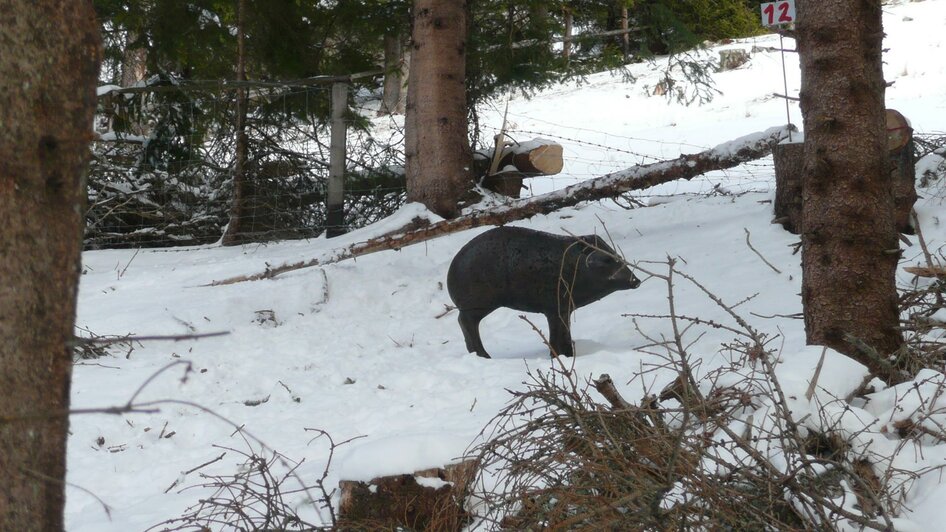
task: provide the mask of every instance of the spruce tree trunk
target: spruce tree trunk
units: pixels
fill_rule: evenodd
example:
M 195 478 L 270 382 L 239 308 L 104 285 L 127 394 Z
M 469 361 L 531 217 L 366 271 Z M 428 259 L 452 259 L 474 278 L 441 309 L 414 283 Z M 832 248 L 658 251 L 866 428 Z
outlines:
M 472 187 L 472 154 L 468 137 L 465 80 L 465 50 L 467 39 L 468 2 L 464 0 L 415 0 L 413 10 L 412 52 L 405 124 L 406 177 L 409 201 L 421 202 L 440 216 L 453 217 L 459 213 L 458 202 Z
M 247 218 L 249 214 L 248 202 L 249 188 L 245 169 L 248 152 L 248 140 L 246 131 L 247 109 L 248 100 L 246 87 L 240 87 L 236 89 L 235 110 L 235 132 L 236 136 L 234 166 L 232 182 L 232 196 L 229 223 L 221 241 L 223 245 L 238 245 L 246 241 L 249 222 Z M 237 81 L 245 81 L 246 77 L 245 54 L 245 22 L 246 0 L 238 0 L 237 7 L 237 60 L 236 77 Z
M 904 343 L 898 328 L 898 313 L 895 280 L 899 245 L 895 227 L 891 177 L 887 165 L 883 78 L 881 56 L 883 32 L 880 0 L 797 0 L 797 37 L 802 69 L 801 102 L 806 140 L 803 191 L 803 273 L 802 294 L 808 344 L 827 345 L 862 362 L 881 378 L 890 379 L 890 373 L 876 357 L 850 343 L 849 337 L 856 338 L 886 357 Z
M 85 201 L 85 175 L 89 160 L 101 42 L 91 1 L 31 0 L 0 0 L 0 187 L 0 431 L 0 531 L 62 530 L 72 349 Z

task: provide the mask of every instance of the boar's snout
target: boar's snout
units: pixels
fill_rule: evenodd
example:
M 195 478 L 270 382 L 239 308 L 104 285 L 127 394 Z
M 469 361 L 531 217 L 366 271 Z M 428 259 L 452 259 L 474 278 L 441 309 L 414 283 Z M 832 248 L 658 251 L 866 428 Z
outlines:
M 638 279 L 628 267 L 625 266 L 620 268 L 611 276 L 611 280 L 617 282 L 625 289 L 635 289 L 639 287 L 641 283 L 640 279 Z

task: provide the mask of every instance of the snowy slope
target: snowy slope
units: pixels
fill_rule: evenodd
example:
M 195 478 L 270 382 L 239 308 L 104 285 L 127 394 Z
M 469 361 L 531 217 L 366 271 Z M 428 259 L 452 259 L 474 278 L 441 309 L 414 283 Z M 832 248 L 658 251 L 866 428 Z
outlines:
M 507 390 L 521 388 L 528 369 L 550 366 L 546 347 L 516 311 L 500 310 L 484 320 L 481 331 L 492 361 L 467 353 L 444 285 L 447 267 L 456 250 L 485 227 L 328 266 L 295 271 L 271 280 L 210 287 L 207 283 L 289 262 L 332 255 L 332 250 L 396 227 L 421 210 L 409 205 L 400 217 L 329 241 L 322 239 L 225 248 L 96 251 L 84 253 L 78 324 L 98 335 L 180 335 L 221 332 L 229 334 L 195 341 L 145 343 L 75 367 L 72 399 L 75 409 L 123 405 L 146 383 L 135 402 L 162 401 L 152 413 L 74 415 L 69 439 L 67 529 L 86 532 L 142 530 L 179 514 L 204 492 L 179 488 L 201 482 L 197 474 L 181 474 L 222 454 L 218 446 L 245 448 L 234 423 L 291 459 L 305 461 L 298 473 L 308 478 L 320 475 L 328 459 L 327 444 L 305 428 L 323 429 L 337 441 L 362 437 L 338 449 L 327 484 L 441 465 L 462 453 L 509 397 Z M 658 271 L 668 256 L 680 258 L 679 267 L 731 304 L 751 297 L 738 312 L 759 330 L 782 335 L 780 372 L 788 386 L 805 386 L 821 352 L 804 348 L 803 323 L 788 316 L 801 312 L 799 255 L 793 255 L 794 236 L 771 224 L 772 163 L 758 160 L 734 170 L 658 187 L 639 195 L 651 207 L 627 210 L 609 201 L 587 204 L 516 224 L 559 233 L 608 233 L 630 261 Z M 643 87 L 656 79 L 645 64 L 634 68 L 640 82 L 631 86 L 608 74 L 593 75 L 586 84 L 564 84 L 528 100 L 513 96 L 509 105 L 513 134 L 522 141 L 539 135 L 563 143 L 567 164 L 562 175 L 532 183 L 536 194 L 640 163 L 696 151 L 785 122 L 785 103 L 770 94 L 783 91 L 778 53 L 759 51 L 746 68 L 715 75 L 721 93 L 710 105 L 686 107 L 649 95 Z M 919 133 L 946 130 L 946 69 L 942 60 L 946 0 L 886 6 L 888 100 L 909 118 Z M 640 383 L 622 385 L 653 358 L 639 349 L 648 337 L 668 333 L 665 320 L 639 320 L 640 332 L 624 314 L 666 314 L 667 286 L 650 278 L 638 290 L 619 292 L 577 312 L 573 329 L 576 346 L 575 370 L 582 375 L 611 374 L 628 401 L 645 393 Z M 909 518 L 924 529 L 946 528 L 946 489 L 937 477 L 926 477 L 908 493 Z M 946 228 L 939 222 L 944 193 L 924 190 L 918 208 L 932 250 L 946 244 Z M 692 286 L 680 283 L 676 295 L 679 313 L 729 323 L 725 313 Z M 861 378 L 861 367 L 835 355 L 822 385 L 840 395 Z M 728 360 L 720 347 L 733 333 L 709 328 L 691 351 L 703 355 L 703 372 Z M 231 453 L 200 472 L 231 473 L 240 460 Z M 725 46 L 745 48 L 778 46 L 778 37 L 766 36 Z M 788 55 L 789 93 L 798 92 L 797 58 Z M 674 376 L 656 371 L 644 380 L 658 390 Z M 485 109 L 485 123 L 497 127 L 502 121 L 501 111 Z M 777 273 L 746 247 L 746 230 L 758 252 L 782 272 Z M 916 245 L 906 248 L 904 264 L 915 264 L 920 253 Z M 944 463 L 942 451 L 924 455 L 925 465 Z M 189 374 L 178 364 L 152 378 L 163 367 L 182 360 L 193 364 Z M 802 122 L 797 108 L 791 109 L 793 122 Z M 528 316 L 544 330 L 543 318 Z

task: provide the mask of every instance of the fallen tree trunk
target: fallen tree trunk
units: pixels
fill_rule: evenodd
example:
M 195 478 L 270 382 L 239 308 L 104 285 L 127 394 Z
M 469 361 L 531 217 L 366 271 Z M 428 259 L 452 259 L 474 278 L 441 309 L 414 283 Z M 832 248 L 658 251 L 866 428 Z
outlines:
M 289 271 L 330 264 L 384 250 L 397 250 L 403 247 L 457 231 L 487 225 L 499 225 L 548 213 L 583 202 L 612 197 L 634 190 L 640 190 L 679 179 L 687 180 L 710 171 L 731 168 L 748 161 L 761 158 L 771 153 L 773 146 L 788 136 L 790 126 L 782 126 L 742 137 L 697 154 L 683 155 L 676 159 L 638 166 L 596 178 L 559 190 L 485 210 L 471 212 L 455 218 L 431 224 L 417 217 L 408 227 L 346 247 L 333 256 L 277 266 L 257 274 L 236 277 L 212 282 L 211 286 L 273 278 Z

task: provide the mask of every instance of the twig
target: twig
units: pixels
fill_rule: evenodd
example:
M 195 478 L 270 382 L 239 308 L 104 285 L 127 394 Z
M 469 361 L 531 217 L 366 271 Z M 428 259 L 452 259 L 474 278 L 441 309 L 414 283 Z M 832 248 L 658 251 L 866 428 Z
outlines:
M 744 228 L 746 236 L 746 243 L 750 250 L 751 250 L 767 265 L 774 271 L 778 274 L 781 274 L 782 272 L 763 257 L 752 245 L 750 239 L 750 233 L 748 229 Z
M 182 473 L 181 477 L 175 480 L 163 493 L 167 493 L 179 484 L 182 479 L 187 475 L 192 473 L 207 466 L 217 462 L 223 459 L 227 452 L 223 452 L 217 457 L 193 468 Z
M 224 336 L 230 334 L 229 331 L 220 331 L 216 332 L 181 335 L 160 335 L 140 336 L 132 335 L 121 337 L 108 337 L 86 338 L 76 337 L 70 342 L 71 346 L 76 347 L 86 345 L 108 345 L 120 343 L 124 343 L 148 341 L 169 341 L 176 342 Z
M 827 347 L 823 347 L 822 352 L 811 381 L 805 395 L 806 399 L 810 401 L 814 394 L 820 375 L 826 356 Z
M 121 279 L 128 269 L 133 261 L 137 256 L 141 250 L 140 246 L 139 248 L 137 248 L 135 252 L 123 269 L 119 272 L 118 277 L 120 279 Z

